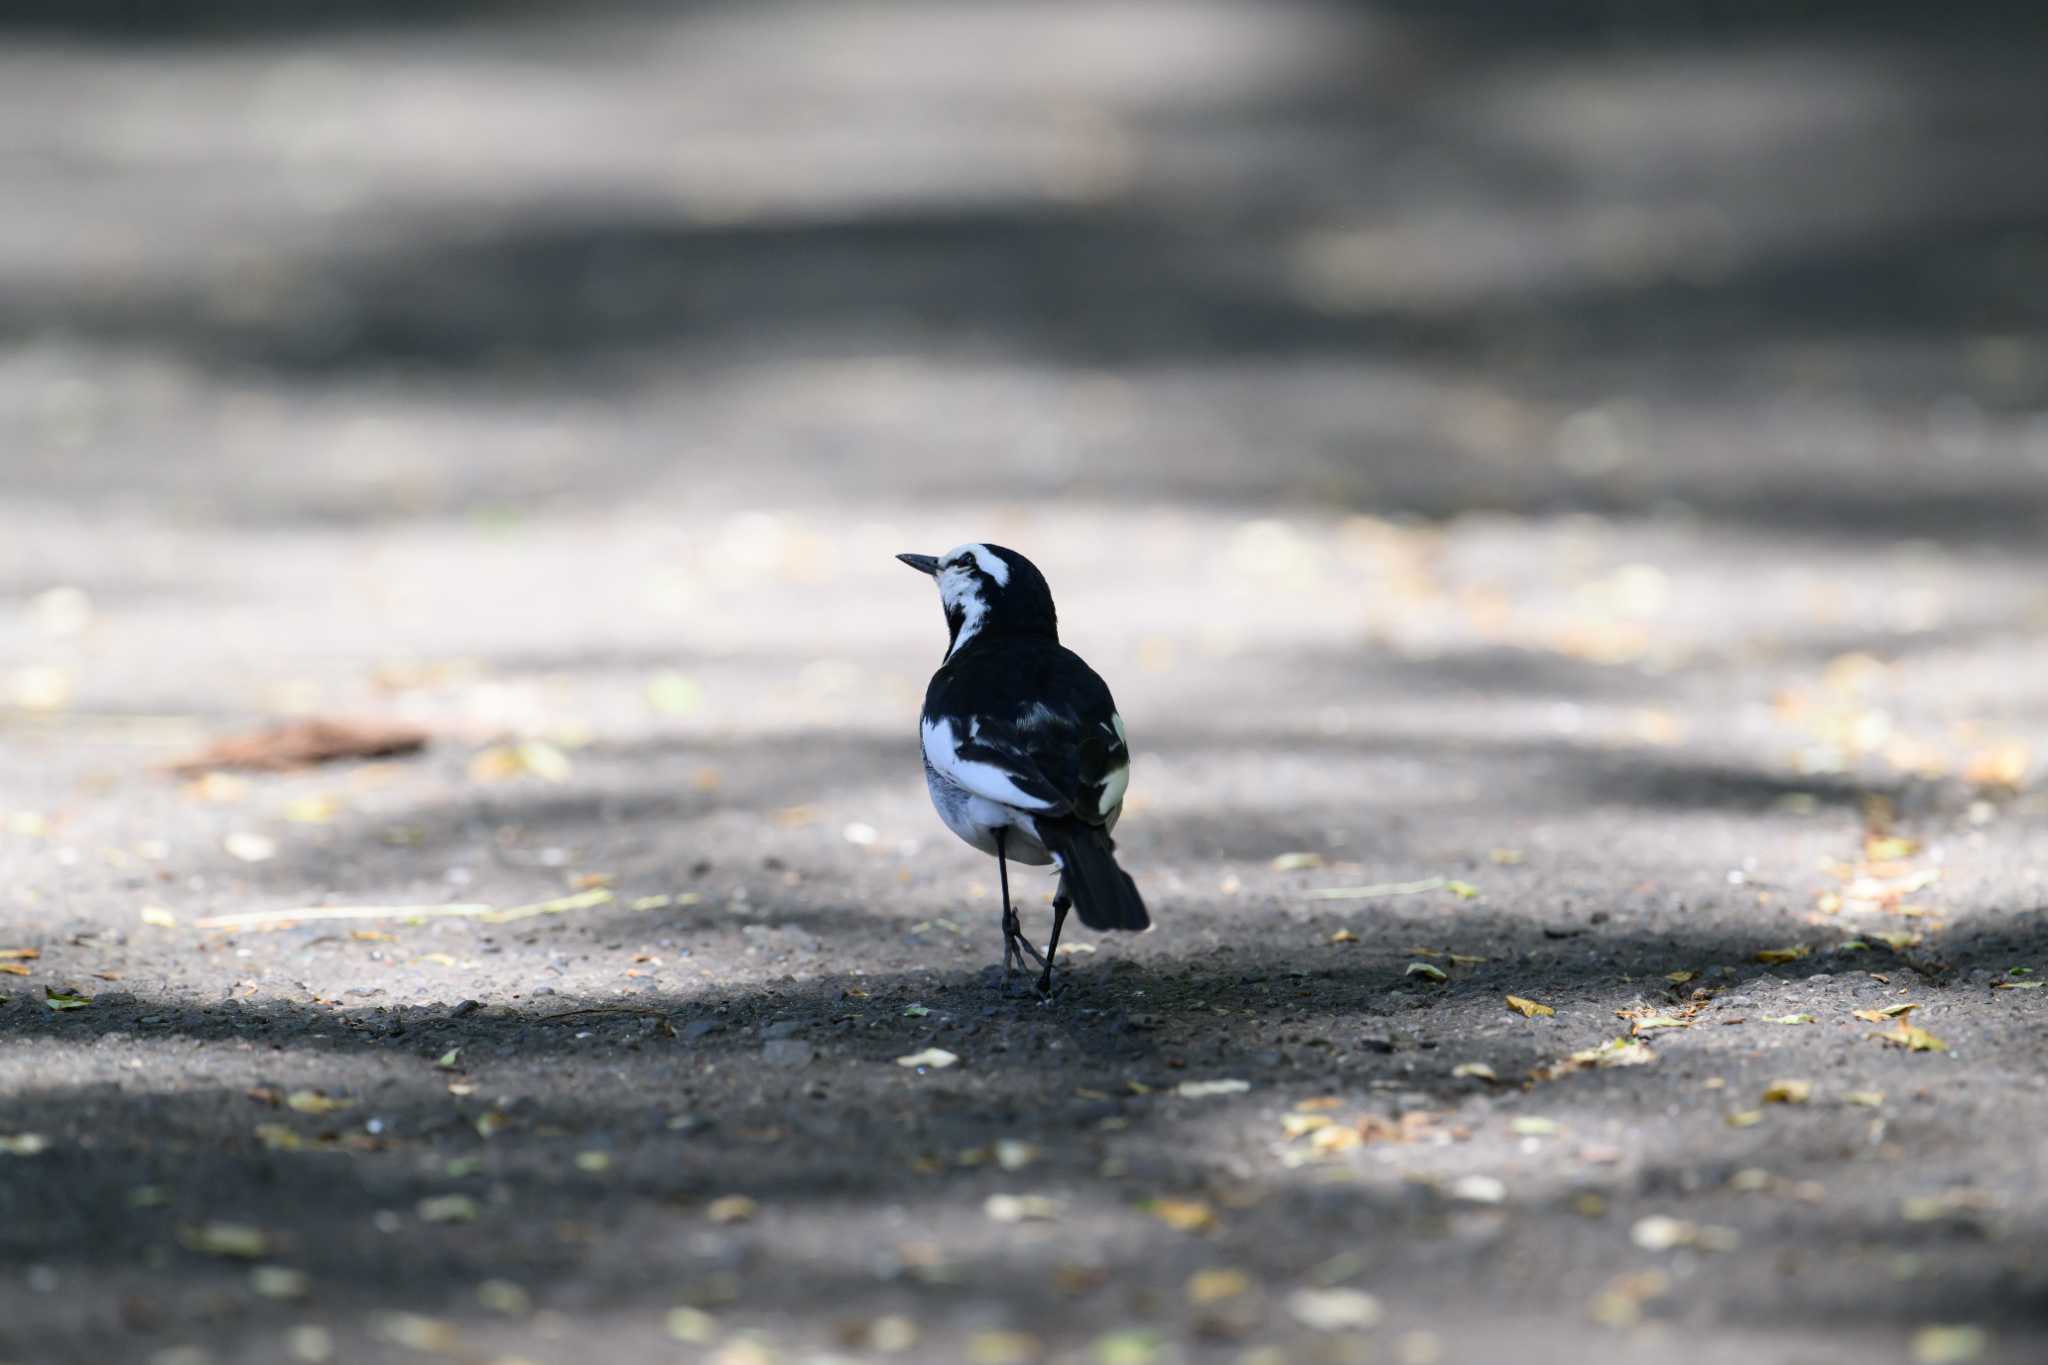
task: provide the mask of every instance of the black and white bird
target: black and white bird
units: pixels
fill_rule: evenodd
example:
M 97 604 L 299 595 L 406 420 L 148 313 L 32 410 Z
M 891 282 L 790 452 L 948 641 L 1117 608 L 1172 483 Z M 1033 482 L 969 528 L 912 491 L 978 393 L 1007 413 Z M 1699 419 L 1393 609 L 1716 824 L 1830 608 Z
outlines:
M 1059 935 L 1070 907 L 1090 929 L 1140 931 L 1150 927 L 1147 910 L 1132 879 L 1116 864 L 1110 834 L 1121 813 L 1130 769 L 1124 724 L 1105 682 L 1081 659 L 1059 643 L 1054 603 L 1042 573 L 1018 552 L 990 544 L 966 544 L 939 557 L 902 553 L 899 560 L 936 579 L 949 632 L 948 654 L 928 686 L 921 721 L 924 766 L 931 799 L 944 823 L 965 842 L 996 857 L 1002 882 L 1005 988 L 1028 956 L 1042 968 L 1037 990 L 1049 994 Z M 1042 957 L 1024 936 L 1009 897 L 1007 861 L 1060 868 L 1050 942 Z

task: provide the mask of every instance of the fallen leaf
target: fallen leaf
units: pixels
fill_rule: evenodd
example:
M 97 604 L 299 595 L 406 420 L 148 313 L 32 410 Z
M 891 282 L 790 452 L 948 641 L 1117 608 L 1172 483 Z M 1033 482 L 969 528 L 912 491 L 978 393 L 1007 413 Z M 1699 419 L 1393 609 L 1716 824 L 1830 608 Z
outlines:
M 1810 1014 L 1800 1013 L 1781 1016 L 1766 1016 L 1762 1018 L 1761 1022 L 1786 1025 L 1811 1025 L 1817 1022 L 1816 1017 Z
M 1170 1227 L 1182 1232 L 1197 1233 L 1209 1231 L 1216 1226 L 1217 1220 L 1213 1208 L 1206 1202 L 1200 1200 L 1163 1197 L 1153 1199 L 1144 1205 L 1145 1210 Z
M 1165 1339 L 1159 1332 L 1143 1328 L 1130 1328 L 1111 1331 L 1096 1338 L 1089 1349 L 1093 1365 L 1153 1365 L 1162 1358 Z
M 297 1112 L 308 1114 L 321 1115 L 348 1109 L 354 1106 L 355 1101 L 336 1097 L 331 1097 L 318 1090 L 302 1089 L 288 1095 L 285 1102 L 288 1107 Z
M 665 1324 L 668 1335 L 675 1339 L 692 1344 L 705 1345 L 716 1339 L 719 1331 L 719 1321 L 710 1314 L 692 1307 L 677 1307 L 666 1313 Z
M 1994 989 L 2005 990 L 2032 990 L 2039 989 L 2048 984 L 2040 981 L 2001 981 L 1994 984 Z
M 1899 953 L 1909 948 L 1920 946 L 1925 939 L 1921 933 L 1902 931 L 1880 931 L 1871 933 L 1870 937 L 1882 942 L 1894 953 Z
M 30 968 L 16 963 L 0 963 L 0 973 L 17 976 L 25 977 L 31 974 Z
M 1873 1090 L 1859 1090 L 1845 1093 L 1842 1098 L 1846 1104 L 1875 1108 L 1882 1106 L 1886 1092 Z
M 1729 1127 L 1744 1128 L 1757 1125 L 1763 1121 L 1764 1115 L 1762 1110 L 1742 1110 L 1728 1114 L 1725 1121 Z
M 558 783 L 568 780 L 573 775 L 573 763 L 560 748 L 544 740 L 531 739 L 508 745 L 496 745 L 481 750 L 472 757 L 467 770 L 472 781 L 493 782 L 531 775 L 548 782 Z
M 0 1153 L 17 1157 L 33 1157 L 49 1150 L 52 1144 L 46 1136 L 34 1133 L 0 1134 Z
M 1903 1016 L 1919 1007 L 1917 1003 L 1899 1003 L 1875 1009 L 1853 1011 L 1854 1017 L 1871 1023 L 1880 1023 Z
M 1685 984 L 1695 979 L 1699 973 L 1691 970 L 1681 970 L 1667 973 L 1663 979 L 1674 984 Z
M 331 822 L 342 810 L 341 802 L 333 795 L 314 795 L 294 799 L 287 803 L 282 812 L 285 819 L 295 823 L 322 824 Z
M 248 1225 L 222 1221 L 211 1221 L 200 1225 L 181 1227 L 178 1231 L 179 1241 L 189 1249 L 211 1255 L 244 1259 L 258 1259 L 269 1253 L 269 1237 L 262 1229 Z
M 416 1202 L 415 1211 L 421 1221 L 438 1224 L 475 1222 L 479 1215 L 480 1207 L 476 1199 L 466 1194 L 453 1193 L 444 1195 L 427 1197 Z
M 1409 963 L 1403 975 L 1414 977 L 1418 976 L 1435 983 L 1441 983 L 1448 980 L 1447 974 L 1442 970 L 1429 963 L 1417 961 Z
M 1332 944 L 1342 944 L 1355 943 L 1359 941 L 1359 936 L 1349 929 L 1339 929 L 1332 934 L 1328 941 Z
M 1810 1100 L 1813 1086 L 1810 1081 L 1794 1079 L 1779 1079 L 1771 1082 L 1763 1092 L 1762 1099 L 1766 1103 L 1803 1104 Z
M 274 1123 L 257 1124 L 253 1131 L 259 1142 L 269 1151 L 295 1151 L 305 1147 L 305 1141 L 296 1130 L 287 1125 Z
M 1782 948 L 1762 950 L 1755 954 L 1755 960 L 1760 963 L 1769 964 L 1781 964 L 1799 960 L 1808 957 L 1812 951 L 1808 945 L 1800 944 Z
M 591 1150 L 577 1153 L 573 1163 L 577 1170 L 590 1174 L 601 1174 L 610 1170 L 613 1164 L 611 1156 L 607 1152 Z
M 261 1297 L 278 1300 L 289 1300 L 303 1298 L 310 1292 L 310 1279 L 303 1271 L 276 1265 L 258 1265 L 250 1271 L 250 1283 L 252 1291 Z
M 1249 1082 L 1241 1079 L 1222 1079 L 1207 1081 L 1185 1081 L 1176 1085 L 1176 1093 L 1185 1098 L 1206 1098 L 1247 1092 L 1251 1087 Z
M 13 961 L 35 960 L 41 958 L 41 950 L 33 947 L 21 947 L 23 948 L 0 949 L 0 960 Z
M 509 1280 L 494 1278 L 485 1280 L 477 1285 L 476 1296 L 482 1307 L 508 1317 L 526 1317 L 532 1310 L 531 1295 L 520 1285 Z
M 1665 1016 L 1650 1016 L 1633 1022 L 1631 1033 L 1639 1035 L 1647 1032 L 1664 1029 L 1689 1029 L 1693 1024 L 1688 1020 Z
M 331 719 L 309 719 L 246 735 L 224 738 L 205 749 L 170 765 L 173 772 L 190 777 L 209 770 L 236 768 L 269 771 L 283 771 L 341 759 L 390 757 L 420 751 L 428 741 L 427 733 L 412 726 Z
M 1458 880 L 1449 880 L 1444 883 L 1444 889 L 1463 900 L 1470 900 L 1478 898 L 1481 894 L 1480 889 L 1470 883 Z
M 53 1011 L 66 1011 L 86 1008 L 92 1003 L 90 998 L 68 990 L 45 987 L 45 1005 Z
M 1310 851 L 1297 851 L 1282 854 L 1272 858 L 1270 865 L 1274 872 L 1286 872 L 1321 868 L 1326 864 L 1321 854 Z
M 1968 1325 L 1936 1325 L 1922 1328 L 1915 1333 L 1911 1341 L 1912 1356 L 1917 1365 L 1957 1365 L 1979 1359 L 1988 1348 L 1990 1339 L 1985 1329 Z
M 1332 1126 L 1336 1122 L 1326 1114 L 1315 1114 L 1291 1113 L 1282 1116 L 1283 1131 L 1289 1139 L 1297 1138 Z
M 1026 1221 L 1050 1221 L 1058 1218 L 1062 1211 L 1062 1204 L 1056 1199 L 1040 1195 L 1022 1195 L 996 1194 L 984 1199 L 983 1210 L 986 1217 L 999 1223 L 1014 1223 Z
M 1247 1275 L 1235 1269 L 1221 1268 L 1198 1271 L 1187 1280 L 1185 1294 L 1189 1303 L 1200 1306 L 1241 1296 L 1251 1289 L 1252 1283 Z
M 1288 1312 L 1302 1325 L 1314 1331 L 1333 1332 L 1367 1329 L 1377 1324 L 1383 1316 L 1381 1305 L 1372 1295 L 1354 1289 L 1336 1287 L 1332 1288 L 1305 1288 L 1294 1291 L 1287 1299 Z
M 381 1340 L 425 1354 L 454 1354 L 461 1349 L 461 1337 L 455 1325 L 446 1321 L 411 1313 L 387 1313 L 374 1316 L 371 1324 L 373 1333 Z
M 1492 1083 L 1498 1083 L 1498 1076 L 1491 1067 L 1484 1063 L 1474 1062 L 1460 1063 L 1452 1069 L 1453 1078 L 1467 1078 L 1478 1079 Z
M 1555 1011 L 1553 1007 L 1513 995 L 1509 995 L 1505 997 L 1508 1007 L 1527 1018 L 1532 1018 L 1555 1015 Z
M 1948 1045 L 1923 1028 L 1901 1021 L 1895 1028 L 1888 1032 L 1873 1036 L 1890 1045 L 1901 1047 L 1914 1052 L 1949 1052 Z
M 983 1331 L 970 1337 L 967 1346 L 967 1365 L 1028 1365 L 1042 1357 L 1044 1347 L 1038 1338 L 1027 1333 L 1007 1331 Z
M 1560 1126 L 1555 1119 L 1539 1116 L 1518 1116 L 1510 1120 L 1509 1127 L 1511 1132 L 1518 1136 L 1550 1136 L 1560 1132 Z
M 1487 959 L 1482 956 L 1467 955 L 1453 952 L 1446 954 L 1449 961 L 1455 966 L 1477 965 L 1485 963 Z
M 945 1069 L 953 1066 L 959 1062 L 958 1056 L 946 1050 L 937 1048 L 929 1048 L 919 1052 L 899 1057 L 895 1059 L 897 1065 L 905 1068 L 929 1068 L 935 1070 Z
M 506 923 L 544 915 L 565 913 L 610 904 L 615 898 L 615 893 L 607 887 L 596 887 L 576 893 L 529 904 L 497 910 L 489 910 L 473 916 L 485 923 Z M 451 907 L 448 913 L 456 913 Z
M 459 1046 L 450 1049 L 437 1059 L 434 1064 L 437 1069 L 449 1071 L 459 1070 L 459 1058 L 463 1049 Z
M 713 1222 L 719 1224 L 731 1224 L 749 1222 L 759 1210 L 757 1202 L 748 1196 L 735 1194 L 714 1199 L 705 1207 L 705 1214 Z

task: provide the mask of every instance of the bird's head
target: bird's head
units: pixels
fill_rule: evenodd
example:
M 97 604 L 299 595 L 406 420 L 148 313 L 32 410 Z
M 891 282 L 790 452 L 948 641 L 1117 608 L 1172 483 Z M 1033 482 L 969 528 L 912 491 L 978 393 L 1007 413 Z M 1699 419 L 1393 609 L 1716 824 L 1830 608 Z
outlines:
M 1007 634 L 1037 634 L 1057 638 L 1056 616 L 1049 588 L 1037 568 L 1018 552 L 992 544 L 970 542 L 939 556 L 900 554 L 898 560 L 936 579 L 949 630 L 949 658 L 972 639 Z

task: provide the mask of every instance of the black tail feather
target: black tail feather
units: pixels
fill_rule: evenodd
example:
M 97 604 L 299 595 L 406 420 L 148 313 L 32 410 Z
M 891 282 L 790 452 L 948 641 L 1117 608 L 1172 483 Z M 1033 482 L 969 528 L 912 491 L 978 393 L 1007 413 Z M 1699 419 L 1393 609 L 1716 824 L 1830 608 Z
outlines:
M 1039 820 L 1040 841 L 1061 861 L 1065 883 L 1081 922 L 1093 930 L 1142 931 L 1150 926 L 1150 917 L 1133 879 L 1116 864 L 1111 838 L 1099 827 L 1072 820 Z

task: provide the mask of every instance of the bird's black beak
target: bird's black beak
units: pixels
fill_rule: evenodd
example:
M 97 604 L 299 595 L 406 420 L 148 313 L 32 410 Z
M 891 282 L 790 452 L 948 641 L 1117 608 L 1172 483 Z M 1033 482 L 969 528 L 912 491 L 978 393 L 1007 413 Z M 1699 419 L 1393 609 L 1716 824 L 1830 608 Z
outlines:
M 933 556 L 909 553 L 905 553 L 895 556 L 903 563 L 927 575 L 936 575 L 939 568 L 939 560 Z

